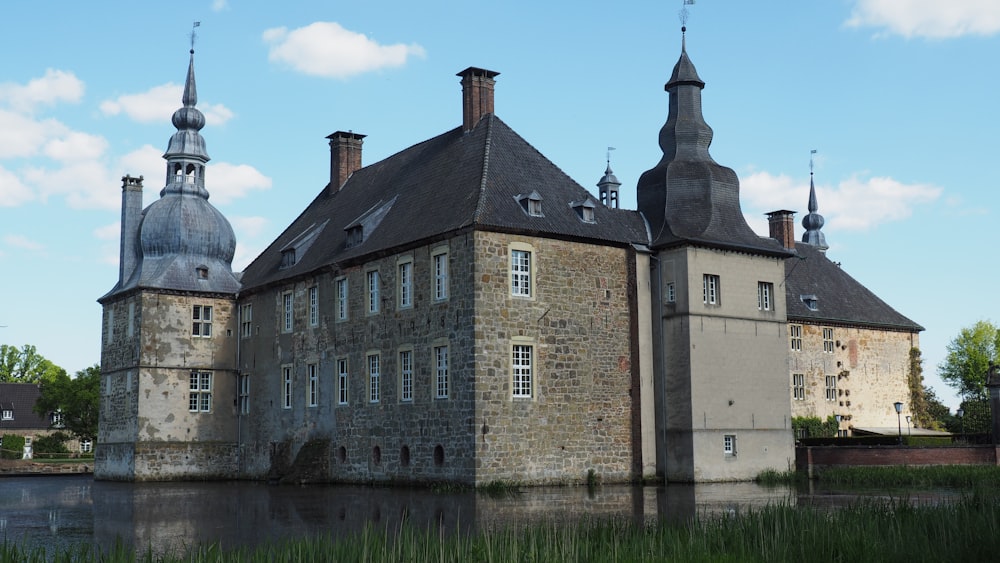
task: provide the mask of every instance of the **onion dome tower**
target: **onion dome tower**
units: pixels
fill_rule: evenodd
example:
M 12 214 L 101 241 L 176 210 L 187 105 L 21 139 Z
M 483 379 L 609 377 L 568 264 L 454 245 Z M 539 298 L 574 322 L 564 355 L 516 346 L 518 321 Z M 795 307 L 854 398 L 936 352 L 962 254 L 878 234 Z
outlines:
M 607 159 L 607 166 L 604 174 L 597 184 L 601 203 L 610 208 L 619 208 L 619 190 L 621 183 L 614 174 L 610 166 L 610 152 L 613 148 L 609 148 Z
M 802 220 L 802 224 L 805 230 L 803 235 L 802 242 L 809 244 L 818 248 L 821 252 L 825 252 L 829 248 L 826 242 L 824 233 L 820 230 L 824 225 L 825 221 L 823 216 L 817 213 L 818 209 L 818 205 L 814 183 L 813 163 L 810 160 L 810 191 L 808 205 L 809 212 Z

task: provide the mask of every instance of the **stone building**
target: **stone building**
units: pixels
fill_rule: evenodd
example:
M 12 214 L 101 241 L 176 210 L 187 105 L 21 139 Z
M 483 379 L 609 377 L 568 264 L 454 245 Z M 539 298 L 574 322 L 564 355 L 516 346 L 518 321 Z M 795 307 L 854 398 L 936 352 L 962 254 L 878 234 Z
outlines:
M 487 483 L 506 480 L 532 484 L 659 479 L 694 481 L 750 479 L 763 469 L 787 470 L 793 461 L 788 373 L 789 310 L 782 281 L 797 250 L 751 231 L 740 210 L 737 176 L 708 155 L 712 132 L 701 115 L 701 81 L 683 46 L 668 84 L 669 114 L 659 136 L 664 157 L 638 181 L 638 210 L 618 209 L 618 181 L 608 166 L 596 199 L 503 122 L 493 110 L 497 72 L 471 67 L 461 72 L 462 125 L 368 166 L 362 165 L 363 134 L 339 131 L 330 136 L 330 181 L 286 230 L 238 276 L 231 271 L 234 239 L 228 223 L 207 201 L 202 115 L 196 108 L 193 59 L 167 154 L 167 179 L 160 200 L 140 210 L 142 179 L 123 179 L 122 266 L 118 284 L 100 300 L 104 308 L 102 419 L 94 473 L 100 479 L 250 478 L 301 481 Z

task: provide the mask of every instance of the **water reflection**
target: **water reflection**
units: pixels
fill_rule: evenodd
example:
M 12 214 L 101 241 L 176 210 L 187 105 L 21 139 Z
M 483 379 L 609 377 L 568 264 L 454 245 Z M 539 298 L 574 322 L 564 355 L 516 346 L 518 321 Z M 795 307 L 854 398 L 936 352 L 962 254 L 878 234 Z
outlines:
M 659 518 L 681 523 L 703 513 L 734 513 L 771 503 L 813 503 L 819 498 L 828 503 L 834 496 L 813 491 L 797 492 L 786 487 L 766 488 L 750 483 L 675 485 L 660 487 L 604 486 L 591 491 L 581 487 L 531 488 L 519 493 L 497 496 L 468 492 L 437 492 L 421 489 L 377 488 L 353 486 L 272 486 L 254 482 L 128 483 L 95 482 L 86 476 L 7 478 L 0 480 L 0 536 L 49 548 L 91 543 L 105 550 L 119 540 L 142 550 L 149 548 L 156 553 L 179 550 L 196 544 L 214 542 L 225 548 L 256 544 L 267 540 L 327 534 L 337 537 L 356 532 L 370 524 L 392 530 L 404 523 L 419 527 L 431 526 L 448 534 L 545 521 L 573 521 L 583 517 L 618 517 L 644 522 Z

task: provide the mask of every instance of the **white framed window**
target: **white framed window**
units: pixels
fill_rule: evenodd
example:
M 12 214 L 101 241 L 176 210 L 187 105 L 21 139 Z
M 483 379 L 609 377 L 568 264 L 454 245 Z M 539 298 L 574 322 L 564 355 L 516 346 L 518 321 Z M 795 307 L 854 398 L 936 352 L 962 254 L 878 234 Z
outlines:
M 434 249 L 432 257 L 433 281 L 433 300 L 438 301 L 447 299 L 449 295 L 449 257 L 447 248 L 442 249 Z
M 317 407 L 319 400 L 319 381 L 317 365 L 315 364 L 307 364 L 308 388 L 307 405 L 310 407 Z
M 826 385 L 825 386 L 825 397 L 826 401 L 835 401 L 837 398 L 837 375 L 826 375 L 825 378 Z
M 62 412 L 56 411 L 51 414 L 51 419 L 50 426 L 57 428 L 61 428 L 65 426 L 64 415 Z
M 282 409 L 292 409 L 292 366 L 282 366 Z
M 367 272 L 366 273 L 366 283 L 368 302 L 368 313 L 373 314 L 378 313 L 380 309 L 380 278 L 378 270 L 372 270 Z
M 773 299 L 774 287 L 773 283 L 767 282 L 758 282 L 758 309 L 762 311 L 773 311 Z
M 834 353 L 835 348 L 834 337 L 834 328 L 822 328 L 823 342 L 823 347 L 824 353 Z
M 212 333 L 212 320 L 213 312 L 211 306 L 199 305 L 194 305 L 192 309 L 192 336 L 197 337 L 211 337 Z
M 519 244 L 517 245 L 512 245 L 509 252 L 510 260 L 510 273 L 511 295 L 515 297 L 520 297 L 529 298 L 533 296 L 534 287 L 533 286 L 533 255 L 532 250 L 529 246 Z
M 378 403 L 380 400 L 380 356 L 377 354 L 369 354 L 367 357 L 369 378 L 369 401 L 372 403 Z
M 189 412 L 211 412 L 212 402 L 212 388 L 213 380 L 211 372 L 207 372 L 191 371 L 189 377 Z
M 413 350 L 400 350 L 399 356 L 400 392 L 400 400 L 403 402 L 412 402 L 413 398 Z
M 676 303 L 676 289 L 675 282 L 667 282 L 665 286 L 665 298 L 667 303 Z
M 13 420 L 14 416 L 13 410 L 11 409 L 3 409 L 1 414 L 0 415 L 0 419 L 4 420 L 6 421 Z
M 89 453 L 93 451 L 93 441 L 89 440 L 80 440 L 80 453 Z
M 316 327 L 319 325 L 319 314 L 318 291 L 318 286 L 313 286 L 308 288 L 309 323 L 309 326 Z
M 342 405 L 347 405 L 349 397 L 348 394 L 348 375 L 348 362 L 347 358 L 341 358 L 337 360 L 338 386 L 338 403 Z
M 724 436 L 724 454 L 728 456 L 735 456 L 737 451 L 736 446 L 736 435 L 728 434 Z
M 802 325 L 792 324 L 794 325 L 789 325 L 790 343 L 790 349 L 794 352 L 802 352 Z
M 804 374 L 797 373 L 792 375 L 793 398 L 796 400 L 805 400 L 805 391 Z
M 533 346 L 525 344 L 513 344 L 512 349 L 511 363 L 512 369 L 512 396 L 515 398 L 532 398 L 533 394 Z
M 435 398 L 440 399 L 447 399 L 449 396 L 449 349 L 447 345 L 435 346 L 433 349 L 435 365 Z
M 244 304 L 240 306 L 240 336 L 243 338 L 250 338 L 252 335 L 252 304 Z
M 250 376 L 242 373 L 239 377 L 239 393 L 238 397 L 240 414 L 246 415 L 250 413 L 250 406 L 249 402 L 250 396 Z
M 412 258 L 408 258 L 398 264 L 397 304 L 399 309 L 411 308 L 413 305 L 413 267 Z
M 348 287 L 349 289 L 347 277 L 342 277 L 335 280 L 336 292 L 336 313 L 338 321 L 344 321 L 348 319 Z
M 720 304 L 720 278 L 718 275 L 710 274 L 703 274 L 703 303 L 707 305 L 716 305 Z
M 283 332 L 291 332 L 293 328 L 294 310 L 293 293 L 289 291 L 282 294 L 283 323 L 282 328 Z

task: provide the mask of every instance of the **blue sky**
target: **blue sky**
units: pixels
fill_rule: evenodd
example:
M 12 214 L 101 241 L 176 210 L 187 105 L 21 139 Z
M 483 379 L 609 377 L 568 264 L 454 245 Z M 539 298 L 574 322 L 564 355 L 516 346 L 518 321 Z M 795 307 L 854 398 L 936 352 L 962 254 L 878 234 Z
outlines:
M 661 158 L 656 136 L 667 115 L 666 81 L 680 51 L 680 1 L 632 2 L 427 1 L 423 2 L 244 2 L 237 0 L 190 0 L 166 3 L 53 1 L 5 3 L 0 48 L 7 55 L 0 71 L 0 273 L 0 343 L 37 346 L 40 353 L 72 373 L 99 361 L 101 310 L 96 302 L 117 280 L 121 175 L 144 175 L 146 205 L 158 197 L 166 171 L 162 153 L 173 130 L 169 117 L 179 106 L 193 22 L 200 21 L 195 47 L 199 106 L 209 121 L 203 132 L 211 159 L 206 179 L 212 202 L 231 220 L 239 242 L 233 269 L 241 269 L 300 212 L 328 181 L 329 155 L 326 135 L 341 129 L 365 134 L 364 165 L 461 124 L 459 71 L 471 65 L 498 71 L 495 113 L 573 178 L 596 193 L 608 149 L 622 188 L 622 207 L 634 208 L 636 179 Z M 703 112 L 716 133 L 710 153 L 740 176 L 742 206 L 753 228 L 766 235 L 766 211 L 796 209 L 798 237 L 807 206 L 810 150 L 815 149 L 816 184 L 831 259 L 904 314 L 921 324 L 926 380 L 952 407 L 958 402 L 935 375 L 948 343 L 960 329 L 982 319 L 1000 321 L 997 302 L 989 298 L 1000 271 L 991 253 L 1000 194 L 995 163 L 1000 116 L 997 59 L 1000 49 L 1000 3 L 990 0 L 859 0 L 743 2 L 700 0 L 689 7 L 687 49 L 706 85 Z

